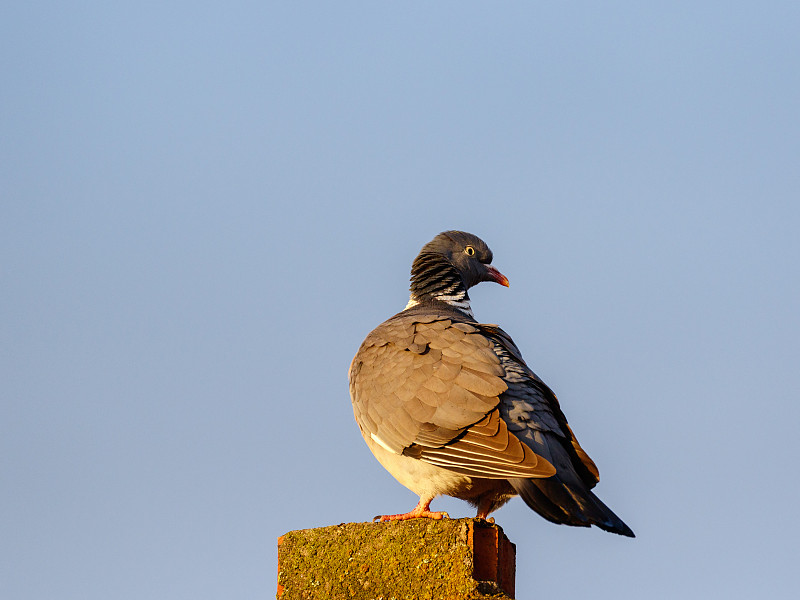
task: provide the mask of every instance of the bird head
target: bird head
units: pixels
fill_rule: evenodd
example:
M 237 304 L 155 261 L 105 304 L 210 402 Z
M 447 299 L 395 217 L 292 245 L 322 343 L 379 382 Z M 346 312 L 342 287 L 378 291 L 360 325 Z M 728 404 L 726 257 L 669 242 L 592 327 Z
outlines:
M 411 273 L 411 285 L 412 297 L 419 299 L 427 297 L 440 299 L 460 295 L 465 298 L 467 289 L 483 281 L 492 281 L 508 287 L 509 283 L 507 278 L 491 265 L 493 254 L 484 241 L 472 234 L 460 231 L 447 231 L 441 233 L 423 247 L 413 263 Z

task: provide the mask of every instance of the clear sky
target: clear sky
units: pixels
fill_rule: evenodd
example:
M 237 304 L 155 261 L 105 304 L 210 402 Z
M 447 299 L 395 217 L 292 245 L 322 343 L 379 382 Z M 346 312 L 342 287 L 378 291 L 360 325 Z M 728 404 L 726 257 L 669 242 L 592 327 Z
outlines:
M 601 468 L 598 494 L 636 531 L 637 539 L 547 523 L 517 499 L 494 515 L 517 547 L 519 598 L 796 598 L 800 325 L 800 5 L 796 2 L 484 2 L 7 2 L 0 11 L 0 540 L 0 597 L 17 600 L 264 599 L 276 593 L 276 537 L 290 530 L 356 521 L 410 509 L 417 501 L 371 457 L 353 420 L 346 379 L 349 362 L 368 331 L 406 305 L 409 265 L 421 246 L 443 229 L 465 229 L 486 239 L 511 288 L 483 284 L 471 293 L 477 319 L 503 325 L 533 368 L 556 392 L 579 440 Z M 445 498 L 432 505 L 457 517 L 474 514 L 466 503 Z

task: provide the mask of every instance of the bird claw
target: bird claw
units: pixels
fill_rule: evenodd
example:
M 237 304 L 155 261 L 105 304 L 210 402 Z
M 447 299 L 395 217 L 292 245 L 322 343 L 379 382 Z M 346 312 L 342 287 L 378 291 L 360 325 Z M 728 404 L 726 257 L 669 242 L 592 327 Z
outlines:
M 427 518 L 435 520 L 440 520 L 444 518 L 450 518 L 449 514 L 443 511 L 439 512 L 435 512 L 426 510 L 422 511 L 416 511 L 412 510 L 411 512 L 402 514 L 388 515 L 378 515 L 373 518 L 373 522 L 381 522 L 407 520 L 419 518 Z

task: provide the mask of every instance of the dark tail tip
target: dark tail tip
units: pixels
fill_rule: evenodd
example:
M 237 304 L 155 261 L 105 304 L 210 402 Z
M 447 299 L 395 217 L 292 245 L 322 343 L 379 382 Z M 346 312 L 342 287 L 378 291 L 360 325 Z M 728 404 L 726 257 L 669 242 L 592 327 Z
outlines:
M 628 526 L 612 512 L 609 510 L 611 516 L 615 518 L 609 523 L 608 521 L 604 523 L 596 522 L 594 524 L 606 531 L 631 538 L 635 538 L 636 536 L 629 526 Z
M 635 539 L 635 533 L 609 508 L 595 495 L 591 491 L 584 488 L 577 490 L 563 483 L 557 476 L 544 479 L 512 479 L 508 481 L 529 507 L 546 519 L 555 523 L 587 527 L 594 525 L 606 531 Z

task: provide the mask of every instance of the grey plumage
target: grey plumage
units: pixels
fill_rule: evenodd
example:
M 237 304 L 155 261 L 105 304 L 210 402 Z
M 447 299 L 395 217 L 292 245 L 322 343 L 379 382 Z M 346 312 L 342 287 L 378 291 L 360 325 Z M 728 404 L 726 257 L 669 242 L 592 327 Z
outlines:
M 412 267 L 410 306 L 370 332 L 350 365 L 349 380 L 355 418 L 371 451 L 399 482 L 421 496 L 419 505 L 409 513 L 380 517 L 385 519 L 444 516 L 429 510 L 430 500 L 443 494 L 465 499 L 478 507 L 478 516 L 484 518 L 515 495 L 520 495 L 529 506 L 551 522 L 582 526 L 592 525 L 633 538 L 633 532 L 590 491 L 598 481 L 598 469 L 576 440 L 553 392 L 529 369 L 511 338 L 498 326 L 478 323 L 472 316 L 467 289 L 484 280 L 508 285 L 507 279 L 491 266 L 492 253 L 483 241 L 467 232 L 443 232 L 423 247 Z

